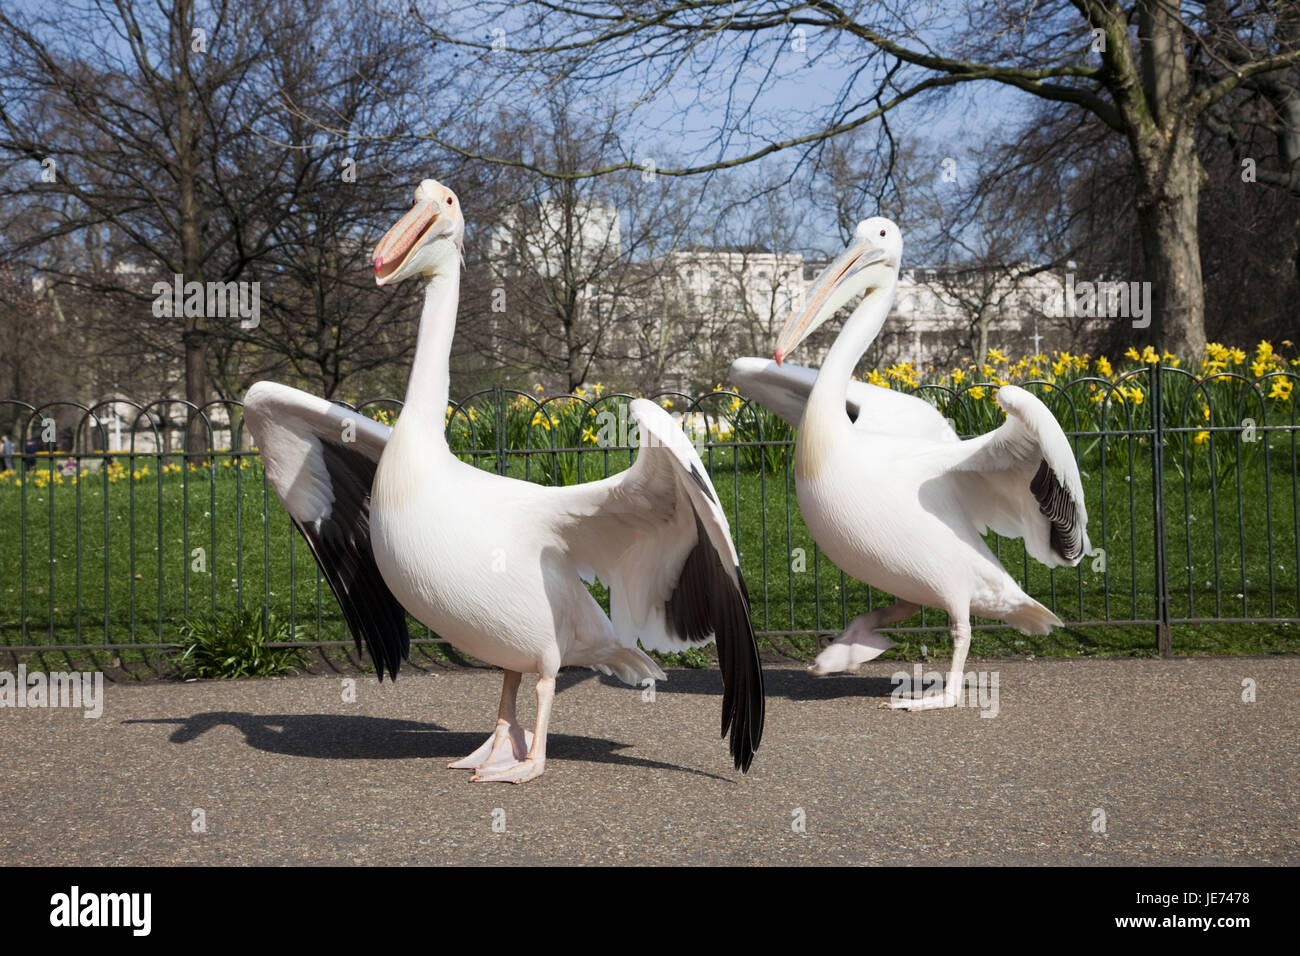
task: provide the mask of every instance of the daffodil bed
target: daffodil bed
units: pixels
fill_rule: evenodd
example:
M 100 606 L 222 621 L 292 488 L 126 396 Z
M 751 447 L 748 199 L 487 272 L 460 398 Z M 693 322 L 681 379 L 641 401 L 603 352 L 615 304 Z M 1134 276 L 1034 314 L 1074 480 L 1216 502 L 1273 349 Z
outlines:
M 1296 624 L 1200 622 L 1210 618 L 1300 618 L 1296 400 L 1292 397 L 1300 360 L 1261 342 L 1251 353 L 1213 344 L 1191 370 L 1170 355 L 1134 350 L 1120 360 L 1062 353 L 1011 360 L 992 349 L 985 364 L 923 374 L 904 363 L 866 376 L 878 385 L 912 391 L 937 405 L 963 434 L 980 434 L 1000 424 L 995 387 L 1013 382 L 1031 389 L 1052 408 L 1071 437 L 1082 469 L 1095 553 L 1078 568 L 1051 572 L 1026 557 L 1018 541 L 991 539 L 1008 569 L 1068 621 L 1113 622 L 1101 626 L 1067 627 L 1046 638 L 1025 638 L 1003 628 L 976 631 L 978 654 L 1153 654 L 1153 626 L 1154 594 L 1152 407 L 1158 361 L 1165 446 L 1163 494 L 1171 616 L 1198 622 L 1174 625 L 1177 653 L 1263 653 L 1300 651 Z M 256 456 L 219 450 L 202 463 L 117 454 L 110 463 L 43 455 L 26 477 L 0 472 L 0 645 L 176 641 L 181 620 L 207 610 L 265 604 L 324 641 L 347 638 L 341 617 L 304 544 L 264 482 Z M 731 516 L 759 628 L 770 651 L 799 658 L 815 652 L 824 633 L 887 596 L 846 579 L 817 552 L 798 513 L 789 466 L 790 430 L 773 415 L 719 386 L 711 395 L 659 395 L 662 406 L 682 414 Z M 448 411 L 449 438 L 468 463 L 546 484 L 590 480 L 628 467 L 634 438 L 626 398 L 597 386 L 569 397 L 507 392 L 503 416 L 495 414 L 496 391 L 476 395 Z M 897 655 L 914 659 L 925 645 L 942 654 L 947 634 L 941 630 L 901 632 Z M 907 624 L 942 628 L 943 615 L 926 610 Z M 392 409 L 371 409 L 372 417 L 392 422 Z

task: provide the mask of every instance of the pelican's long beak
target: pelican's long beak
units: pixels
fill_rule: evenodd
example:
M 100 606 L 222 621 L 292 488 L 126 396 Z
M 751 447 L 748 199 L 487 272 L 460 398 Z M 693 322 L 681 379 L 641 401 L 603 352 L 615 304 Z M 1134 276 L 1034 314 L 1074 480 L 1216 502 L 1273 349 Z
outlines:
M 374 249 L 373 256 L 376 284 L 382 286 L 396 274 L 407 259 L 419 245 L 419 240 L 436 222 L 441 212 L 440 204 L 434 199 L 427 199 L 419 202 L 388 231 Z
M 886 258 L 885 250 L 864 239 L 855 238 L 846 250 L 824 270 L 814 283 L 801 310 L 791 316 L 778 337 L 775 352 L 775 361 L 779 364 L 809 335 L 834 314 L 865 286 L 861 278 L 865 270 Z

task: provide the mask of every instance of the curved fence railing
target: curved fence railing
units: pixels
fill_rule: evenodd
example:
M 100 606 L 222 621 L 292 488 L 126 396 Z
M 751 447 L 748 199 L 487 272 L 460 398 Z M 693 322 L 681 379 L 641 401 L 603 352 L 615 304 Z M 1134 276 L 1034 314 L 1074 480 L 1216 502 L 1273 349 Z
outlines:
M 0 649 L 21 653 L 140 655 L 160 668 L 185 620 L 252 606 L 288 620 L 304 647 L 345 648 L 352 643 L 333 597 L 262 473 L 257 453 L 246 440 L 238 401 L 214 402 L 200 408 L 174 398 L 143 402 L 109 399 L 93 404 L 0 402 L 0 429 L 17 436 L 10 469 L 0 472 Z M 1028 592 L 1055 610 L 1087 653 L 1090 629 L 1115 628 L 1135 650 L 1174 653 L 1191 625 L 1273 622 L 1282 627 L 1300 623 L 1300 490 L 1297 485 L 1296 374 L 1280 371 L 1253 380 L 1227 372 L 1201 377 L 1155 363 L 1112 377 L 1020 383 L 1043 399 L 1062 423 L 1080 461 L 1094 551 L 1076 568 L 1049 570 L 1029 558 L 1019 540 L 988 538 L 1002 562 Z M 730 518 L 760 636 L 776 651 L 804 657 L 854 616 L 890 598 L 841 574 L 817 549 L 801 520 L 794 491 L 791 429 L 761 406 L 729 390 L 697 396 L 666 392 L 653 398 L 680 418 L 708 468 Z M 544 484 L 565 484 L 607 476 L 630 465 L 637 444 L 625 394 L 543 396 L 497 387 L 476 392 L 449 406 L 446 425 L 453 450 L 473 466 Z M 921 385 L 914 393 L 937 406 L 963 436 L 984 433 L 1001 422 L 992 384 L 971 382 L 960 386 Z M 897 630 L 904 634 L 947 630 L 943 613 L 926 608 Z M 401 411 L 397 399 L 379 397 L 355 407 L 388 423 Z M 417 625 L 416 646 L 439 644 L 438 637 Z

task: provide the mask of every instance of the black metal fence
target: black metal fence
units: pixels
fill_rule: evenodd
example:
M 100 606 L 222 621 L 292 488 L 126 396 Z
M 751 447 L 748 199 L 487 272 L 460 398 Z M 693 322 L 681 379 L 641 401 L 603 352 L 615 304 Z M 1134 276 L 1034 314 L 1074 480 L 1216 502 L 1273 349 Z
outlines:
M 158 665 L 175 648 L 182 621 L 252 607 L 289 621 L 300 647 L 346 647 L 352 643 L 334 599 L 263 475 L 256 451 L 247 447 L 237 401 L 197 407 L 169 398 L 144 404 L 116 399 L 93 404 L 0 402 L 0 427 L 17 436 L 11 470 L 0 473 L 0 648 L 16 653 L 138 652 Z M 1028 557 L 1019 541 L 989 537 L 1001 561 L 1023 586 L 1074 628 L 1125 627 L 1138 643 L 1167 655 L 1179 649 L 1183 624 L 1300 623 L 1300 490 L 1297 485 L 1296 374 L 1279 370 L 1253 380 L 1226 372 L 1204 377 L 1154 363 L 1114 376 L 1023 383 L 1051 406 L 1072 441 L 1082 470 L 1095 551 L 1077 568 L 1049 570 Z M 799 515 L 794 495 L 790 430 L 766 410 L 730 391 L 702 395 L 660 394 L 654 398 L 684 420 L 727 508 L 750 591 L 756 626 L 774 649 L 801 657 L 861 612 L 890 598 L 846 577 L 818 552 Z M 448 430 L 453 449 L 472 465 L 547 484 L 592 480 L 630 465 L 636 441 L 624 394 L 543 397 L 497 387 L 474 393 L 448 409 Z M 989 382 L 915 388 L 949 417 L 962 435 L 985 433 L 1001 421 Z M 947 630 L 943 614 L 924 608 L 900 633 Z M 391 422 L 401 402 L 381 398 L 357 406 L 365 413 Z M 437 636 L 417 625 L 416 646 L 439 643 Z M 196 420 L 206 438 L 201 448 L 189 446 Z

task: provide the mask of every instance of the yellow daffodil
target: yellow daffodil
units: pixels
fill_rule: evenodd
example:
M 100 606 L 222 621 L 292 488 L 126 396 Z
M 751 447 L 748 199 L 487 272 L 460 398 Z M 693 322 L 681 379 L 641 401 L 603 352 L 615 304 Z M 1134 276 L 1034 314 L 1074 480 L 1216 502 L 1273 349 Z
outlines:
M 886 374 L 889 379 L 915 386 L 919 384 L 920 378 L 919 374 L 914 370 L 910 362 L 904 362 L 895 364 L 886 370 Z

